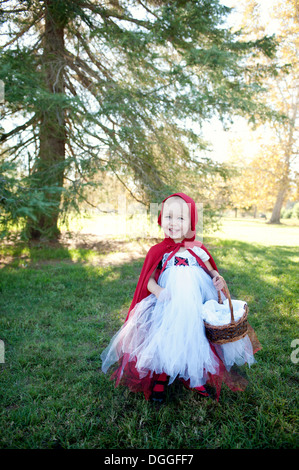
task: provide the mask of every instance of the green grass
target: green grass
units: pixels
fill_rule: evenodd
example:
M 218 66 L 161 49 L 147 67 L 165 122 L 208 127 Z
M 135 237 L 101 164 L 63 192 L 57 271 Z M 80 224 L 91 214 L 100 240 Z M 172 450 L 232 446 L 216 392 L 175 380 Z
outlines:
M 257 354 L 257 364 L 245 369 L 250 383 L 245 392 L 235 393 L 223 386 L 219 403 L 203 399 L 175 384 L 168 388 L 168 402 L 159 409 L 144 400 L 143 396 L 115 386 L 101 371 L 100 353 L 123 322 L 125 309 L 129 306 L 143 261 L 137 261 L 110 266 L 101 266 L 101 261 L 106 256 L 88 248 L 75 249 L 64 246 L 41 246 L 30 247 L 24 244 L 2 246 L 1 254 L 7 262 L 0 272 L 0 338 L 5 342 L 5 364 L 0 364 L 1 424 L 0 448 L 11 448 L 138 449 L 221 449 L 296 448 L 298 444 L 298 365 L 291 360 L 293 339 L 299 338 L 298 323 L 298 246 L 288 246 L 287 227 L 284 234 L 285 245 L 277 244 L 272 231 L 272 244 L 260 244 L 217 236 L 205 239 L 216 260 L 233 296 L 248 301 L 250 310 L 249 318 L 264 348 Z

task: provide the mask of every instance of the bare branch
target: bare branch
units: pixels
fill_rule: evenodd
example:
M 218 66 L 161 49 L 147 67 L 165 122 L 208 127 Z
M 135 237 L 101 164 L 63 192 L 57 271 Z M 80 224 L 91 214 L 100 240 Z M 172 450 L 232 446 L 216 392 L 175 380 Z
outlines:
M 38 13 L 30 23 L 29 23 L 20 31 L 8 42 L 2 47 L 4 48 L 12 44 L 16 41 L 22 36 L 35 24 L 43 17 L 43 13 L 41 9 Z
M 24 150 L 24 148 L 28 147 L 28 145 L 35 141 L 35 136 L 31 137 L 27 140 L 27 141 L 16 144 L 15 146 L 4 149 L 2 153 L 1 151 L 0 157 L 8 153 L 9 154 L 14 155 L 14 157 L 9 161 L 14 161 L 18 159 L 19 155 L 20 152 Z
M 137 0 L 140 5 L 149 13 L 154 16 L 158 19 L 159 17 L 144 4 L 141 0 Z
M 69 51 L 65 51 L 65 57 L 69 66 L 74 69 L 74 67 L 76 67 L 76 71 L 78 71 L 78 66 L 80 67 L 100 82 L 103 80 L 98 74 L 95 70 L 88 66 L 86 62 L 81 59 L 70 52 Z
M 2 15 L 4 13 L 17 13 L 26 12 L 29 10 L 26 8 L 22 8 L 24 9 L 8 10 L 3 10 L 1 11 Z
M 134 18 L 123 13 L 124 14 L 117 13 L 117 11 L 116 10 L 112 10 L 104 9 L 93 4 L 89 3 L 82 3 L 81 6 L 82 8 L 86 8 L 90 10 L 94 13 L 98 13 L 103 19 L 111 18 L 109 17 L 115 18 L 119 20 L 127 21 L 138 25 L 143 27 L 149 30 L 151 30 L 153 26 L 150 22 Z
M 8 140 L 8 139 L 12 137 L 16 134 L 26 129 L 37 121 L 37 118 L 35 114 L 31 119 L 24 124 L 17 127 L 11 131 L 6 134 L 2 134 L 0 138 L 0 142 L 4 142 Z
M 110 168 L 111 170 L 116 177 L 121 183 L 133 198 L 138 202 L 144 205 L 144 201 L 141 200 L 136 197 L 129 188 L 124 181 L 120 178 L 119 174 L 115 172 L 115 171 L 111 166 Z
M 93 53 L 91 51 L 87 43 L 80 33 L 78 31 L 75 33 L 77 38 L 78 38 L 87 54 L 91 61 L 91 62 L 95 64 L 98 68 L 106 77 L 107 78 L 111 79 L 111 74 L 108 69 L 101 64 L 95 57 Z

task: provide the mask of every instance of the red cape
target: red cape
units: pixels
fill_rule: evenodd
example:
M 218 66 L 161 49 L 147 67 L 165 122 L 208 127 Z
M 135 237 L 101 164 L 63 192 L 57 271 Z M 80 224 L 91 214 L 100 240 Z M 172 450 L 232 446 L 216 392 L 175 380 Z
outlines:
M 197 219 L 197 212 L 195 202 L 185 194 L 181 193 L 177 193 L 168 197 L 178 196 L 185 200 L 189 205 L 191 220 L 191 235 L 181 243 L 175 243 L 171 238 L 165 238 L 162 242 L 155 245 L 150 249 L 145 259 L 130 308 L 126 320 L 137 303 L 150 294 L 147 288 L 148 281 L 152 273 L 157 269 L 155 279 L 157 280 L 162 270 L 157 270 L 158 265 L 165 253 L 171 253 L 168 259 L 176 254 L 178 249 L 183 246 L 191 252 L 196 258 L 200 266 L 206 270 L 206 267 L 202 260 L 193 252 L 192 248 L 198 246 L 204 250 L 209 256 L 209 260 L 213 268 L 218 271 L 214 260 L 204 245 L 200 242 L 195 241 L 195 230 Z M 138 370 L 136 368 L 136 361 L 129 361 L 129 354 L 125 353 L 119 362 L 119 366 L 112 375 L 110 379 L 116 379 L 116 386 L 121 383 L 128 386 L 134 392 L 142 391 L 147 399 L 150 397 L 153 384 L 159 375 L 154 372 L 152 377 L 150 371 L 145 378 L 140 379 Z M 247 382 L 245 379 L 232 371 L 228 372 L 220 358 L 219 358 L 213 345 L 211 343 L 211 348 L 219 362 L 219 372 L 210 376 L 207 382 L 216 388 L 216 399 L 219 400 L 221 385 L 223 381 L 227 384 L 230 389 L 236 391 L 240 391 L 246 388 Z M 161 214 L 160 213 L 158 222 L 161 226 Z M 260 345 L 253 351 L 256 352 L 260 347 Z M 163 203 L 161 212 L 163 211 Z
M 172 252 L 168 259 L 175 255 L 179 248 L 183 246 L 190 251 L 192 255 L 196 258 L 200 266 L 205 270 L 207 269 L 204 263 L 196 254 L 192 249 L 193 247 L 198 246 L 204 250 L 208 254 L 210 258 L 209 260 L 213 268 L 218 271 L 215 261 L 205 246 L 200 242 L 195 240 L 195 232 L 198 219 L 197 211 L 195 202 L 188 196 L 183 193 L 176 193 L 168 197 L 178 196 L 182 198 L 189 206 L 191 221 L 191 234 L 190 238 L 187 238 L 180 243 L 175 243 L 172 239 L 167 237 L 161 242 L 151 247 L 146 256 L 131 304 L 126 320 L 128 319 L 131 311 L 135 306 L 139 302 L 149 295 L 150 293 L 147 288 L 148 282 L 152 273 L 157 269 L 155 277 L 156 281 L 161 273 L 157 268 L 159 263 L 162 259 L 164 254 Z M 163 205 L 167 198 L 162 203 L 162 208 L 158 220 L 159 225 L 161 225 L 161 217 L 163 209 Z

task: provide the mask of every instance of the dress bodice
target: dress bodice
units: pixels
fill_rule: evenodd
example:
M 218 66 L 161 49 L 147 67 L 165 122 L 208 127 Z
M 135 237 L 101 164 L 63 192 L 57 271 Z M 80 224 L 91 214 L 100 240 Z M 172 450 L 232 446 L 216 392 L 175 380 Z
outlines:
M 176 253 L 167 263 L 165 269 L 176 266 L 199 266 L 198 262 L 194 256 L 186 249 L 186 250 Z M 196 246 L 192 248 L 192 251 L 204 261 L 209 260 L 209 255 L 201 248 Z M 162 260 L 162 267 L 165 263 L 170 254 L 171 253 L 164 253 Z

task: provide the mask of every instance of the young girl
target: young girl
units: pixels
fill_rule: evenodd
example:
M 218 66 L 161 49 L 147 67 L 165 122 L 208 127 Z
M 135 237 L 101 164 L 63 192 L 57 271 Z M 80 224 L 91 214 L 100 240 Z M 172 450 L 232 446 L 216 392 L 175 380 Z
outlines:
M 158 222 L 165 232 L 164 240 L 151 248 L 147 254 L 127 317 L 124 324 L 112 339 L 109 345 L 102 353 L 102 369 L 105 374 L 111 365 L 117 363 L 117 367 L 111 377 L 116 380 L 116 386 L 120 384 L 127 385 L 133 392 L 142 391 L 147 399 L 163 401 L 165 397 L 165 386 L 172 383 L 176 378 L 180 379 L 187 389 L 192 389 L 204 396 L 210 396 L 204 385 L 209 384 L 216 388 L 216 399 L 219 399 L 221 383 L 225 382 L 233 391 L 244 390 L 247 383 L 242 377 L 232 372 L 231 367 L 234 363 L 241 364 L 254 362 L 253 354 L 261 347 L 251 327 L 246 338 L 221 346 L 216 346 L 210 343 L 205 335 L 204 318 L 207 312 L 218 299 L 218 292 L 224 288 L 224 279 L 219 275 L 217 267 L 211 255 L 202 243 L 195 241 L 195 229 L 198 217 L 195 201 L 183 193 L 175 193 L 164 200 Z

